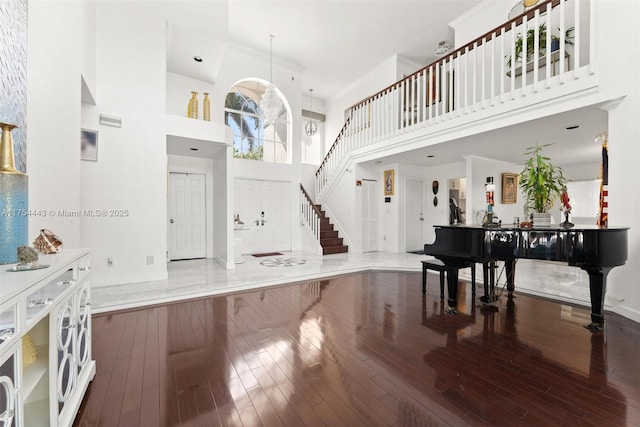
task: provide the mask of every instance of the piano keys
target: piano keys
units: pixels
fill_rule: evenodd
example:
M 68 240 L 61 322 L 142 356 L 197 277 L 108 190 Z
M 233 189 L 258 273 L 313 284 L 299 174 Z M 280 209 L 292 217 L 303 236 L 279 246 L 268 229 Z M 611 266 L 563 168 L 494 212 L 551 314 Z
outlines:
M 612 268 L 625 264 L 628 257 L 628 227 L 610 227 L 586 226 L 567 229 L 558 226 L 525 228 L 509 227 L 497 227 L 485 228 L 481 226 L 459 225 L 435 226 L 436 239 L 433 244 L 424 244 L 425 254 L 434 256 L 445 264 L 454 267 L 470 261 L 482 263 L 485 295 L 482 299 L 487 302 L 491 300 L 491 288 L 495 283 L 493 264 L 497 261 L 503 261 L 505 265 L 507 288 L 510 297 L 515 287 L 515 261 L 520 258 L 566 262 L 568 265 L 578 267 L 586 271 L 589 277 L 592 322 L 586 327 L 592 331 L 600 331 L 604 323 L 603 309 L 607 275 Z M 457 275 L 447 275 L 448 307 L 455 309 L 457 302 Z

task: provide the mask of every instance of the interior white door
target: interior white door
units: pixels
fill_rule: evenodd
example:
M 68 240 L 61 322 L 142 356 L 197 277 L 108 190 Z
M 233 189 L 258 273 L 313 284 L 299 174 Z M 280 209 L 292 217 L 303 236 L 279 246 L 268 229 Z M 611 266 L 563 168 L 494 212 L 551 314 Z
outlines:
M 378 228 L 377 218 L 378 214 L 376 193 L 377 185 L 377 181 L 367 180 L 362 180 L 362 225 L 363 247 L 363 252 L 371 252 L 377 250 L 377 226 Z
M 287 182 L 252 180 L 248 179 L 235 179 L 234 184 L 234 213 L 240 214 L 240 218 L 244 223 L 243 230 L 239 236 L 242 254 L 251 254 L 291 250 L 291 184 Z
M 170 173 L 169 180 L 169 260 L 176 260 L 202 258 L 206 257 L 206 219 L 205 200 L 206 196 L 205 185 L 205 174 Z
M 407 251 L 414 251 L 423 249 L 424 245 L 424 200 L 424 181 L 420 180 L 406 179 L 406 197 L 405 212 L 406 236 L 405 238 Z
M 287 251 L 291 249 L 291 205 L 290 201 L 291 193 L 290 188 L 290 183 L 284 182 L 262 181 L 262 205 L 260 213 L 261 234 L 261 238 L 263 246 L 262 252 L 281 251 Z

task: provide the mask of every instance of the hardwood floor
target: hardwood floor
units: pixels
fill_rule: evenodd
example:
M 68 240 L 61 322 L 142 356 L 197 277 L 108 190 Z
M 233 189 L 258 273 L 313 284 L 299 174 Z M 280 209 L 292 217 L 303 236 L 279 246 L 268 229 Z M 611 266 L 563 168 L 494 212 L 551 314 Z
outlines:
M 459 288 L 459 315 L 445 314 L 439 299 L 438 276 L 429 274 L 426 298 L 421 295 L 420 273 L 371 272 L 326 280 L 93 316 L 93 353 L 98 370 L 74 425 L 83 426 L 325 426 L 537 425 L 541 426 L 576 425 L 611 426 L 640 425 L 640 325 L 608 313 L 605 334 L 592 334 L 582 326 L 590 321 L 588 310 L 517 294 L 513 302 L 502 296 L 497 312 L 476 307 L 466 285 Z

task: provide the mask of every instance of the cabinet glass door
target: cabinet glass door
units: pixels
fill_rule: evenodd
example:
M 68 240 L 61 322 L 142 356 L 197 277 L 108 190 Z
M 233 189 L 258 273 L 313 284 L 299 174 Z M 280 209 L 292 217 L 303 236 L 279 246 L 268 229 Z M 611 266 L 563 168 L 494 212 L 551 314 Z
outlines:
M 73 296 L 69 296 L 56 310 L 56 335 L 58 359 L 56 389 L 59 414 L 63 411 L 65 406 L 71 395 L 75 386 L 76 376 L 76 372 L 74 360 L 74 330 L 76 326 L 73 314 L 73 305 L 72 307 Z
M 0 427 L 12 427 L 16 425 L 16 418 L 17 398 L 15 377 L 16 367 L 15 361 L 16 357 L 14 352 L 6 361 L 0 365 Z
M 91 356 L 90 347 L 90 342 L 91 338 L 90 333 L 91 328 L 90 326 L 91 318 L 90 313 L 89 286 L 88 282 L 83 284 L 78 293 L 76 300 L 77 305 L 76 309 L 77 315 L 76 331 L 77 335 L 76 342 L 76 357 L 78 376 L 82 371 L 82 370 L 87 364 Z

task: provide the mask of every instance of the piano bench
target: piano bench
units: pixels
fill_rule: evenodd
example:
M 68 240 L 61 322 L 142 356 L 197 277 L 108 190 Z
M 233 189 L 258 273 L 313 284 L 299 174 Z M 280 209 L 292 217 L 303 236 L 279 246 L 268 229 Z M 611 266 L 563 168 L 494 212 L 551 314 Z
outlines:
M 445 273 L 449 274 L 450 271 L 456 269 L 458 270 L 466 268 L 471 268 L 472 284 L 472 292 L 475 296 L 476 284 L 475 262 L 469 262 L 456 267 L 447 266 L 441 261 L 437 259 L 430 260 L 422 260 L 422 293 L 426 294 L 427 270 L 439 271 L 440 287 L 440 299 L 444 300 Z

